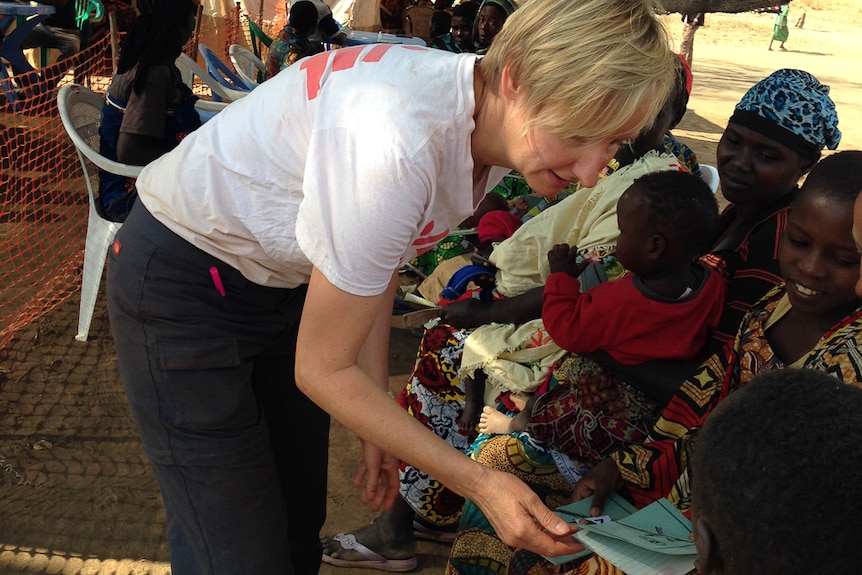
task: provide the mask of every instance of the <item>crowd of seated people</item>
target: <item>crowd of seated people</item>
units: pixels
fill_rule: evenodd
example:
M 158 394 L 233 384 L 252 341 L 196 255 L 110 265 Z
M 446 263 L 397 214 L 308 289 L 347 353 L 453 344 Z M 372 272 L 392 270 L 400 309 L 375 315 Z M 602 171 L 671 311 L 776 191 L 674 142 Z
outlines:
M 482 463 L 514 474 L 529 484 L 550 507 L 593 495 L 594 514 L 600 514 L 604 497 L 617 490 L 640 506 L 665 497 L 687 515 L 698 498 L 697 483 L 690 480 L 693 438 L 721 400 L 759 375 L 803 367 L 829 375 L 814 380 L 858 385 L 862 367 L 854 350 L 860 345 L 859 233 L 853 230 L 852 207 L 862 189 L 862 152 L 841 152 L 820 160 L 822 149 L 835 149 L 840 139 L 837 115 L 828 87 L 803 70 L 781 69 L 754 85 L 737 104 L 718 145 L 717 164 L 727 205 L 700 264 L 710 267 L 725 284 L 722 312 L 708 339 L 691 362 L 654 359 L 633 367 L 622 364 L 606 353 L 566 354 L 550 368 L 553 390 L 535 397 L 525 429 L 480 430 L 469 424 L 459 427 L 465 405 L 465 384 L 459 373 L 464 345 L 474 328 L 508 322 L 520 325 L 540 316 L 544 280 L 550 270 L 524 264 L 525 251 L 535 257 L 554 240 L 554 214 L 577 209 L 578 193 L 542 213 L 535 223 L 546 224 L 538 241 L 525 223 L 512 236 L 512 249 L 503 240 L 489 258 L 496 267 L 497 288 L 492 302 L 469 298 L 442 308 L 440 322 L 425 329 L 414 371 L 399 399 L 402 406 L 446 440 Z M 341 545 L 342 537 L 323 537 L 325 561 L 337 565 L 386 569 L 385 560 L 405 561 L 414 555 L 416 538 L 452 543 L 447 573 L 540 573 L 556 569 L 543 557 L 504 545 L 474 503 L 463 500 L 421 470 L 401 465 L 402 499 L 371 524 L 348 535 L 385 559 L 379 566 L 358 550 Z M 699 543 L 702 573 L 745 573 L 746 564 L 729 567 L 714 542 L 728 534 L 707 522 L 707 537 Z M 616 233 L 595 243 L 588 233 L 596 229 L 566 230 L 579 247 L 594 248 L 591 259 L 615 264 Z M 594 555 L 570 573 L 622 573 L 611 564 Z M 500 416 L 512 417 L 524 406 L 501 394 L 496 398 Z M 616 198 L 606 206 L 583 190 L 581 200 L 616 217 Z M 590 218 L 561 218 L 568 225 L 601 220 L 595 211 Z M 635 153 L 634 165 L 651 160 Z M 613 176 L 602 179 L 596 189 L 613 182 Z M 797 184 L 807 174 L 802 190 Z

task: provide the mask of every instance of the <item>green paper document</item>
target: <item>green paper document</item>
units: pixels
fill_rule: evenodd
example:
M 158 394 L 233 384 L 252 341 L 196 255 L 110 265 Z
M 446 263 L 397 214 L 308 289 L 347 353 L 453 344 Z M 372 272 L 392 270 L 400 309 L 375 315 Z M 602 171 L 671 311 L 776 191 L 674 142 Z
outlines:
M 587 547 L 587 551 L 578 554 L 547 559 L 556 564 L 568 563 L 594 553 L 609 561 L 628 575 L 684 575 L 693 569 L 696 552 L 694 544 L 690 537 L 692 530 L 690 522 L 664 498 L 639 511 L 619 495 L 613 494 L 606 501 L 604 508 L 604 523 L 581 525 L 580 520 L 589 518 L 591 498 L 563 506 L 554 511 L 568 523 L 578 524 L 579 532 L 574 536 Z

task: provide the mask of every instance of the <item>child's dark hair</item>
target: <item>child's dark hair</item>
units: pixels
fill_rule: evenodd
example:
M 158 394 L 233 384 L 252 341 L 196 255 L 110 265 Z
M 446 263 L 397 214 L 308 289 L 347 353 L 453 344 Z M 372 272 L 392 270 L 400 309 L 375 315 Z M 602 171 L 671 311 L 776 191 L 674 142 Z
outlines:
M 188 40 L 187 29 L 189 18 L 197 14 L 198 4 L 195 0 L 138 0 L 137 5 L 139 13 L 126 35 L 123 41 L 116 73 L 124 73 L 138 65 L 133 88 L 136 93 L 140 93 L 146 84 L 149 68 L 155 65 L 172 64 L 180 54 L 184 45 Z
M 439 36 L 450 32 L 452 16 L 446 10 L 436 10 L 431 17 L 431 27 L 434 32 L 434 35 Z
M 298 32 L 305 32 L 315 27 L 318 20 L 318 14 L 316 6 L 313 2 L 306 0 L 301 0 L 291 4 L 288 20 L 289 25 Z
M 709 417 L 697 437 L 691 462 L 694 519 L 703 518 L 713 531 L 726 574 L 799 575 L 816 572 L 837 575 L 857 574 L 862 564 L 862 547 L 853 525 L 862 511 L 862 462 L 857 453 L 862 441 L 862 390 L 821 371 L 784 369 L 764 373 L 722 402 Z
M 706 252 L 711 246 L 718 227 L 718 206 L 714 195 L 707 184 L 696 176 L 686 171 L 666 170 L 648 174 L 637 179 L 630 188 L 641 202 L 648 224 L 658 233 L 665 237 L 668 241 L 680 246 L 694 258 Z
M 453 7 L 452 18 L 459 17 L 463 18 L 472 25 L 478 13 L 479 6 L 479 2 L 473 0 L 461 3 Z
M 862 190 L 862 151 L 849 150 L 840 152 L 827 156 L 818 162 L 808 175 L 802 187 L 803 191 L 810 191 L 818 193 L 839 202 L 853 202 Z
M 689 99 L 689 94 L 687 86 L 688 72 L 681 60 L 678 63 L 675 77 L 674 88 L 670 96 L 673 101 L 673 119 L 669 128 L 672 129 L 676 127 L 682 119 L 686 112 Z

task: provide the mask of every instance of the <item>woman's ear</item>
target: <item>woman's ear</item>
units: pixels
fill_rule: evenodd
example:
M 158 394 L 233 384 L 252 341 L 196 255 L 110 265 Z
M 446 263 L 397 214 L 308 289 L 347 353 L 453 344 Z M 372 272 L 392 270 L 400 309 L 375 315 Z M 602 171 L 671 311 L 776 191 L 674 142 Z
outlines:
M 724 561 L 721 555 L 719 546 L 711 527 L 704 518 L 699 517 L 695 520 L 694 537 L 698 556 L 695 562 L 695 567 L 700 575 L 721 575 L 724 571 Z
M 519 89 L 519 80 L 511 73 L 510 64 L 508 61 L 504 66 L 501 76 L 501 93 L 503 97 L 509 100 L 514 100 L 517 98 Z
M 808 173 L 818 162 L 822 154 L 818 151 L 817 153 L 810 155 L 806 157 L 802 157 L 800 163 L 800 173 L 799 177 Z

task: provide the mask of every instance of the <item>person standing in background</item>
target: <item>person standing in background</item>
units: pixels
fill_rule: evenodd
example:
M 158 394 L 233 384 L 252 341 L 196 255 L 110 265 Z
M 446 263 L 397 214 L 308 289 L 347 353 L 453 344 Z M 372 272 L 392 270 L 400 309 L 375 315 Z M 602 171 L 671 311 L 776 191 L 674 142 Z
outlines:
M 695 34 L 699 27 L 703 26 L 705 22 L 705 13 L 694 13 L 692 14 L 682 14 L 682 21 L 684 24 L 683 36 L 680 46 L 680 56 L 684 58 L 690 67 L 693 59 L 693 43 Z
M 777 7 L 777 13 L 775 19 L 773 33 L 768 49 L 772 52 L 772 45 L 775 40 L 780 41 L 779 49 L 786 52 L 785 44 L 789 35 L 788 23 L 789 5 L 790 0 L 782 0 L 780 4 Z
M 309 38 L 316 30 L 318 23 L 318 10 L 312 2 L 305 0 L 301 0 L 291 5 L 288 18 L 288 23 L 275 38 L 271 46 L 266 66 L 266 79 L 273 77 L 282 70 L 300 59 L 315 53 Z

